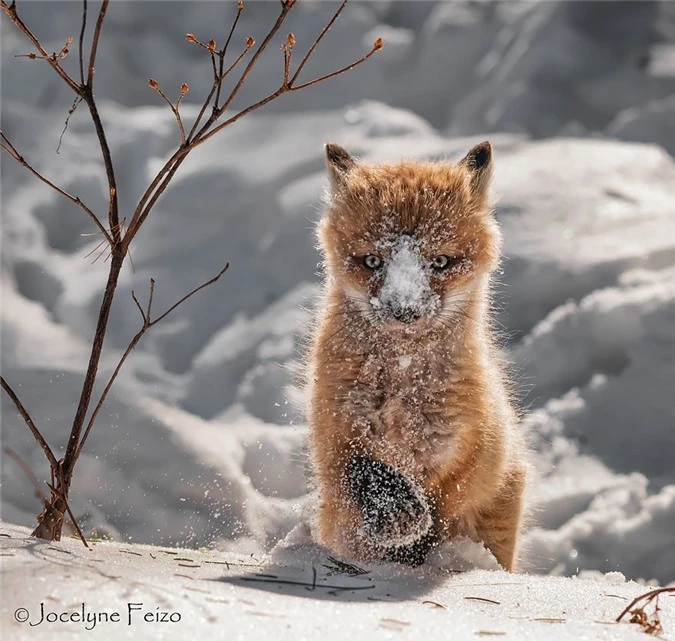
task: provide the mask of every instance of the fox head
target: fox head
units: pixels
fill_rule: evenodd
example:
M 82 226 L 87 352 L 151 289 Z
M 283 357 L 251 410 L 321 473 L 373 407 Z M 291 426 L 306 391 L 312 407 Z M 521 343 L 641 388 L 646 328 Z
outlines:
M 395 164 L 361 165 L 339 145 L 326 144 L 326 164 L 330 183 L 328 207 L 319 225 L 318 234 L 329 280 L 353 307 L 373 324 L 409 333 L 462 319 L 475 292 L 482 291 L 490 273 L 498 265 L 501 237 L 488 202 L 488 188 L 492 170 L 492 148 L 488 141 L 471 149 L 459 163 L 406 161 Z

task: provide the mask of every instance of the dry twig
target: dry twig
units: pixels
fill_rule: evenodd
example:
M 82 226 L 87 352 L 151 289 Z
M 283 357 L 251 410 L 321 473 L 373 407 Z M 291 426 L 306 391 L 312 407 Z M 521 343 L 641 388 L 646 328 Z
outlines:
M 675 594 L 675 587 L 668 587 L 652 590 L 635 598 L 620 614 L 615 621 L 620 622 L 630 614 L 629 622 L 639 625 L 645 633 L 657 636 L 663 633 L 662 623 L 660 619 L 659 596 L 666 593 Z M 651 614 L 648 613 L 647 608 L 653 604 L 655 608 Z
M 216 282 L 227 269 L 227 264 L 214 278 L 194 289 L 156 318 L 150 316 L 155 283 L 152 279 L 147 307 L 144 311 L 134 294 L 133 299 L 141 313 L 143 324 L 126 349 L 87 421 L 113 302 L 119 278 L 127 255 L 131 263 L 130 246 L 148 216 L 189 154 L 197 147 L 226 127 L 285 93 L 297 91 L 344 73 L 362 63 L 382 47 L 382 39 L 377 39 L 371 51 L 350 65 L 301 84 L 296 82 L 307 62 L 349 1 L 344 0 L 304 56 L 295 72 L 291 75 L 292 54 L 296 43 L 295 35 L 289 34 L 283 47 L 284 68 L 280 86 L 266 97 L 238 111 L 225 120 L 220 119 L 232 105 L 255 65 L 278 32 L 297 0 L 282 0 L 278 17 L 258 47 L 252 37 L 247 38 L 244 50 L 226 67 L 225 62 L 244 4 L 242 0 L 237 0 L 237 11 L 223 47 L 218 49 L 214 37 L 204 44 L 192 34 L 186 34 L 186 40 L 206 49 L 213 71 L 213 83 L 192 126 L 187 133 L 180 112 L 180 104 L 190 88 L 186 82 L 181 85 L 175 105 L 153 79 L 150 84 L 168 104 L 176 119 L 182 142 L 157 173 L 139 200 L 125 229 L 125 218 L 120 219 L 117 181 L 111 152 L 93 90 L 99 44 L 110 0 L 103 0 L 95 22 L 88 57 L 85 51 L 89 4 L 84 0 L 78 40 L 79 82 L 69 75 L 59 63 L 69 53 L 72 37 L 59 52 L 49 54 L 19 16 L 15 2 L 0 1 L 0 6 L 15 25 L 34 46 L 36 53 L 28 54 L 29 58 L 45 60 L 74 93 L 76 97 L 65 121 L 64 133 L 70 116 L 81 101 L 87 105 L 100 149 L 108 185 L 108 222 L 107 229 L 87 205 L 50 181 L 27 162 L 3 132 L 1 148 L 43 182 L 81 208 L 93 220 L 104 239 L 89 255 L 101 249 L 95 261 L 107 253 L 106 261 L 110 258 L 108 276 L 100 306 L 88 364 L 64 457 L 58 461 L 16 395 L 2 378 L 2 384 L 44 452 L 50 464 L 52 476 L 51 497 L 40 515 L 33 535 L 55 540 L 60 538 L 64 512 L 68 512 L 76 525 L 68 504 L 68 495 L 75 466 L 102 406 L 125 361 L 145 333 L 200 290 Z M 249 51 L 254 51 L 229 94 L 221 103 L 223 80 L 235 70 Z M 212 111 L 202 124 L 210 105 Z

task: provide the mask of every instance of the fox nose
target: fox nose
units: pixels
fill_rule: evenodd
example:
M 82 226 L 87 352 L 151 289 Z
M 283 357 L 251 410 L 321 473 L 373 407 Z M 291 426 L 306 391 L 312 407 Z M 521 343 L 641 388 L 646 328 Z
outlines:
M 416 321 L 420 318 L 420 312 L 410 307 L 396 305 L 392 307 L 392 313 L 395 318 L 399 321 L 405 323 L 412 323 Z

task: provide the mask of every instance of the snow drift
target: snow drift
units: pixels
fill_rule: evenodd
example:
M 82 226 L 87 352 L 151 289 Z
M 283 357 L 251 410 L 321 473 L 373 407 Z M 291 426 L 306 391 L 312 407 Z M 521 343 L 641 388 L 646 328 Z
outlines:
M 151 275 L 157 282 L 155 305 L 163 308 L 230 262 L 232 268 L 220 283 L 183 307 L 143 339 L 101 413 L 76 473 L 71 502 L 86 531 L 144 543 L 218 546 L 249 552 L 271 548 L 309 514 L 302 393 L 296 375 L 317 290 L 317 260 L 313 234 L 324 186 L 322 143 L 332 139 L 369 162 L 401 158 L 456 159 L 488 134 L 495 145 L 495 210 L 505 236 L 505 257 L 497 301 L 505 352 L 514 365 L 539 478 L 531 487 L 532 525 L 524 541 L 525 567 L 536 572 L 570 575 L 580 569 L 623 572 L 627 577 L 666 580 L 675 578 L 675 404 L 675 162 L 662 115 L 675 84 L 667 63 L 674 19 L 670 3 L 590 3 L 426 3 L 419 8 L 401 3 L 355 4 L 331 33 L 321 57 L 333 67 L 382 32 L 393 45 L 376 63 L 237 123 L 186 161 L 132 249 L 135 268 L 124 274 L 113 309 L 103 373 L 109 373 L 141 322 L 129 291 L 144 295 Z M 2 369 L 54 447 L 66 442 L 107 269 L 101 260 L 92 266 L 84 256 L 98 243 L 89 220 L 18 166 L 2 158 Z M 144 90 L 150 73 L 164 83 L 189 79 L 194 96 L 209 70 L 183 40 L 185 30 L 209 34 L 220 5 L 174 5 L 169 13 L 155 3 L 114 3 L 101 55 L 116 62 L 101 66 L 99 88 L 124 207 L 128 209 L 178 140 L 173 115 Z M 102 166 L 84 112 L 74 115 L 58 156 L 54 152 L 70 100 L 46 70 L 10 55 L 27 49 L 3 20 L 3 129 L 39 170 L 98 210 L 103 200 Z M 40 506 L 20 468 L 2 454 L 2 519 L 29 526 Z M 2 443 L 19 453 L 42 479 L 48 472 L 43 455 L 3 394 Z M 77 12 L 70 2 L 47 23 L 37 3 L 26 3 L 26 17 L 50 43 L 70 34 Z M 314 34 L 330 9 L 323 3 L 307 3 L 298 16 L 295 34 Z M 253 2 L 242 33 L 260 34 L 271 8 Z M 250 95 L 278 81 L 277 58 L 261 64 Z M 634 65 L 637 56 L 657 51 L 660 64 Z M 555 61 L 541 52 L 548 47 L 567 53 Z M 549 81 L 563 97 L 552 107 Z M 188 119 L 198 108 L 186 105 Z

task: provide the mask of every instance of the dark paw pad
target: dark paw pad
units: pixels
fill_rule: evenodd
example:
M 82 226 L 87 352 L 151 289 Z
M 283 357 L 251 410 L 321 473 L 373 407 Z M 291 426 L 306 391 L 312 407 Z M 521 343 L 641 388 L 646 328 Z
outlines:
M 421 565 L 425 562 L 430 550 L 434 547 L 436 540 L 433 534 L 429 533 L 413 543 L 409 545 L 401 546 L 388 549 L 385 554 L 384 560 L 391 562 L 396 562 L 416 567 Z
M 364 520 L 363 533 L 377 546 L 391 548 L 411 544 L 427 534 L 431 526 L 432 519 L 427 501 L 422 490 L 399 472 L 387 464 L 365 458 L 358 458 L 351 462 L 347 472 L 348 485 L 352 495 L 361 506 Z

